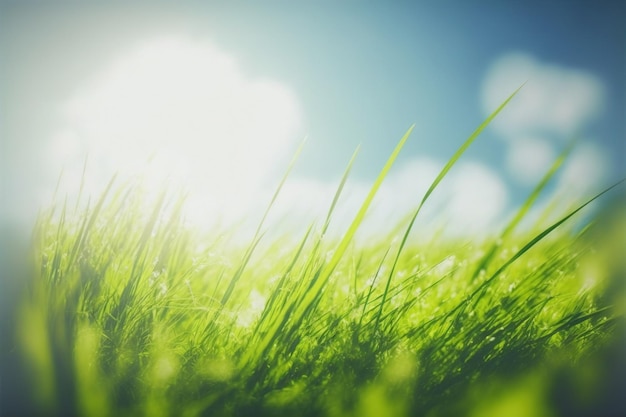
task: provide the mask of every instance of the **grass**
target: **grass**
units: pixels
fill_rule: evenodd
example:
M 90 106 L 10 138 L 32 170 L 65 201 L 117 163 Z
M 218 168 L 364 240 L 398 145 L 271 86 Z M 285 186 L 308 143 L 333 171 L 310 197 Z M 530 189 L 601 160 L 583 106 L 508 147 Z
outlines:
M 377 191 L 411 133 L 410 128 L 389 158 L 353 221 L 340 239 L 329 238 L 326 232 L 357 152 L 352 158 L 321 228 L 312 224 L 294 245 L 293 236 L 263 240 L 267 211 L 252 240 L 242 247 L 224 233 L 201 235 L 183 226 L 183 200 L 163 193 L 146 213 L 141 188 L 112 181 L 103 196 L 82 208 L 65 203 L 43 211 L 35 228 L 31 273 L 16 305 L 15 348 L 29 388 L 15 410 L 54 416 L 377 416 L 516 415 L 591 415 L 625 410 L 612 395 L 625 364 L 618 345 L 624 318 L 623 261 L 611 251 L 622 234 L 607 222 L 621 222 L 624 216 L 603 214 L 581 229 L 571 228 L 568 221 L 597 196 L 566 213 L 553 224 L 519 231 L 518 226 L 567 155 L 563 153 L 499 236 L 469 242 L 438 239 L 422 245 L 410 239 L 418 213 L 446 174 L 513 94 L 463 143 L 433 183 L 406 224 L 363 244 L 353 240 Z

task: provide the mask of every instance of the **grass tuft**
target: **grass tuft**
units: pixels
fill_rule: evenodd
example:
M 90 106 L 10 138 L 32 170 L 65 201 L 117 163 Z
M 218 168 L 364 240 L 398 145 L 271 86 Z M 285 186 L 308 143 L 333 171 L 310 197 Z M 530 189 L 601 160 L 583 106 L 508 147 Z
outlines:
M 325 235 L 359 149 L 351 157 L 321 228 L 311 224 L 295 245 L 283 237 L 263 242 L 266 219 L 296 159 L 290 165 L 248 245 L 242 249 L 220 232 L 202 238 L 184 227 L 183 200 L 163 192 L 145 214 L 145 199 L 135 186 L 111 183 L 95 204 L 69 210 L 67 202 L 42 212 L 35 228 L 32 271 L 18 303 L 16 345 L 31 388 L 14 408 L 52 416 L 262 416 L 285 415 L 316 416 L 406 416 L 485 415 L 510 412 L 524 397 L 528 415 L 567 415 L 566 395 L 556 395 L 564 375 L 573 375 L 583 383 L 615 376 L 607 370 L 624 368 L 624 357 L 611 356 L 624 320 L 623 298 L 613 296 L 624 263 L 603 246 L 612 229 L 605 224 L 624 224 L 621 212 L 597 218 L 576 234 L 566 224 L 584 207 L 618 185 L 606 189 L 550 225 L 520 232 L 516 229 L 568 155 L 569 147 L 557 160 L 500 234 L 483 242 L 434 241 L 425 246 L 409 238 L 420 210 L 463 153 L 517 92 L 513 93 L 456 151 L 429 188 L 410 217 L 399 242 L 386 237 L 358 246 L 353 240 L 372 201 L 414 128 L 409 128 L 385 164 L 353 220 L 340 239 Z M 603 389 L 589 388 L 589 410 L 624 409 Z M 481 392 L 501 395 L 489 402 Z M 606 357 L 614 361 L 614 367 L 601 365 Z

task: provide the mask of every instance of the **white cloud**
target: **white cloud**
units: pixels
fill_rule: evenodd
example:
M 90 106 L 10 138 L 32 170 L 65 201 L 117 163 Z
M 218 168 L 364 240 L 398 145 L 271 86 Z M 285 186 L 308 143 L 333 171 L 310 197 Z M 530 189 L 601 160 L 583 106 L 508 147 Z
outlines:
M 68 188 L 77 189 L 76 182 L 80 181 L 84 157 L 89 155 L 87 191 L 98 192 L 116 171 L 126 174 L 144 173 L 147 181 L 158 185 L 167 180 L 184 185 L 190 192 L 190 207 L 204 219 L 216 216 L 233 217 L 246 211 L 249 205 L 255 203 L 259 188 L 271 177 L 279 162 L 291 153 L 293 142 L 297 142 L 302 116 L 295 96 L 286 86 L 270 80 L 248 77 L 232 57 L 219 50 L 212 43 L 184 38 L 165 38 L 142 43 L 114 62 L 74 95 L 63 107 L 65 118 L 65 129 L 53 136 L 49 146 L 48 170 L 55 179 L 63 165 L 66 179 L 75 180 Z
M 449 235 L 466 235 L 491 233 L 499 223 L 508 202 L 508 192 L 505 185 L 495 172 L 484 165 L 476 162 L 464 162 L 454 167 L 431 196 L 419 216 L 414 231 L 414 236 L 428 236 L 441 227 Z M 383 183 L 361 228 L 360 235 L 366 238 L 372 235 L 389 232 L 416 209 L 424 194 L 443 166 L 442 162 L 429 158 L 415 158 L 394 168 Z M 271 223 L 281 223 L 287 227 L 303 229 L 314 220 L 323 221 L 339 182 L 324 182 L 312 179 L 291 179 L 285 186 L 272 217 Z M 332 232 L 340 234 L 346 230 L 370 189 L 372 183 L 361 180 L 348 182 L 333 218 Z
M 58 170 L 64 164 L 69 188 L 78 189 L 85 155 L 89 155 L 87 191 L 95 192 L 105 184 L 116 170 L 125 176 L 140 173 L 148 188 L 160 189 L 167 180 L 172 185 L 184 184 L 188 191 L 187 214 L 193 223 L 230 225 L 241 220 L 252 226 L 260 219 L 260 214 L 270 200 L 277 180 L 273 170 L 285 168 L 285 159 L 291 152 L 302 117 L 295 97 L 286 87 L 274 82 L 247 77 L 233 59 L 208 43 L 178 38 L 171 38 L 146 43 L 120 58 L 68 101 L 64 107 L 67 127 L 53 136 L 48 148 L 50 171 Z M 433 195 L 421 214 L 417 226 L 420 233 L 430 233 L 447 221 L 448 232 L 464 234 L 482 231 L 498 217 L 506 204 L 507 190 L 497 176 L 485 166 L 475 163 L 462 163 L 454 168 Z M 394 168 L 384 182 L 368 214 L 363 229 L 365 234 L 388 232 L 404 217 L 413 211 L 444 164 L 429 158 L 415 158 Z M 323 221 L 339 184 L 339 179 L 332 181 L 295 177 L 287 180 L 270 214 L 267 225 L 270 232 L 292 232 Z M 349 179 L 332 219 L 332 230 L 336 234 L 346 230 L 370 189 L 371 181 Z
M 403 214 L 407 208 L 414 206 L 419 202 L 443 167 L 441 162 L 432 158 L 422 157 L 418 157 L 410 160 L 398 167 L 396 171 L 392 171 L 388 179 L 383 184 L 378 202 L 382 207 L 386 207 L 387 211 L 392 212 L 393 210 L 400 211 L 398 214 Z
M 293 228 L 294 227 L 307 227 L 312 221 L 322 221 L 330 205 L 338 183 L 321 181 L 311 178 L 289 178 L 284 185 L 280 192 L 275 205 L 270 213 L 270 223 L 272 223 L 277 227 Z M 265 199 L 269 202 L 269 197 Z
M 534 137 L 520 137 L 510 142 L 510 146 L 506 161 L 508 167 L 515 179 L 522 184 L 531 186 L 537 184 L 548 170 L 556 156 L 552 145 L 546 140 Z
M 519 93 L 493 122 L 492 126 L 506 138 L 522 134 L 546 133 L 555 135 L 561 138 L 567 138 L 582 128 L 601 111 L 604 98 L 603 84 L 593 75 L 583 71 L 542 63 L 529 55 L 521 53 L 510 53 L 499 58 L 489 69 L 484 82 L 482 96 L 483 108 L 487 114 L 492 112 L 503 100 L 523 83 L 527 82 Z
M 609 170 L 608 157 L 603 150 L 592 142 L 588 141 L 579 145 L 565 162 L 556 178 L 556 182 L 553 189 L 536 203 L 526 216 L 523 222 L 523 227 L 530 228 L 536 227 L 544 228 L 561 218 L 568 212 L 599 192 L 608 184 L 604 183 L 608 178 Z M 595 202 L 587 207 L 584 211 L 568 222 L 570 226 L 580 224 L 585 218 L 584 213 L 592 213 L 597 207 Z
M 607 179 L 609 171 L 608 157 L 604 151 L 598 146 L 590 142 L 586 142 L 578 146 L 570 157 L 566 162 L 560 174 L 557 188 L 559 193 L 568 195 L 572 198 L 580 198 L 588 196 L 592 193 L 600 191 L 598 187 Z
M 491 113 L 513 91 L 526 81 L 519 93 L 495 119 L 491 126 L 508 144 L 507 154 L 505 159 L 508 170 L 518 183 L 527 186 L 537 184 L 556 156 L 555 149 L 561 148 L 564 142 L 570 140 L 576 135 L 583 134 L 589 125 L 603 110 L 605 95 L 604 87 L 599 79 L 590 73 L 575 69 L 544 63 L 527 54 L 519 53 L 509 53 L 496 60 L 488 71 L 483 85 L 482 100 L 485 113 Z M 578 148 L 563 167 L 556 193 L 552 197 L 572 202 L 600 184 L 610 169 L 609 159 L 604 156 L 601 148 L 591 143 L 587 143 Z
M 450 224 L 453 232 L 457 230 L 463 233 L 478 233 L 491 230 L 498 222 L 508 202 L 508 194 L 507 187 L 496 173 L 483 164 L 467 162 L 461 164 L 458 169 L 453 175 L 453 179 L 450 189 Z

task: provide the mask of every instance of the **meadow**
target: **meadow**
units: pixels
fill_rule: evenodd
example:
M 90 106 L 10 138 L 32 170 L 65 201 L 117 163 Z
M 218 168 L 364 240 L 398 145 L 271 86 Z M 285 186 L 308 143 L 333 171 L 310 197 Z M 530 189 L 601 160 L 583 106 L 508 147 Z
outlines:
M 626 409 L 620 397 L 625 375 L 624 340 L 626 298 L 623 279 L 626 267 L 619 249 L 625 247 L 623 204 L 616 195 L 624 191 L 618 185 L 604 190 L 564 212 L 552 222 L 520 226 L 567 156 L 566 149 L 500 233 L 475 239 L 452 239 L 439 235 L 416 241 L 415 219 L 450 169 L 514 94 L 463 143 L 437 177 L 413 213 L 374 239 L 354 240 L 377 191 L 412 131 L 401 139 L 351 223 L 338 238 L 327 233 L 356 154 L 352 158 L 326 216 L 297 236 L 266 236 L 265 216 L 247 244 L 232 238 L 230 230 L 201 233 L 184 226 L 184 199 L 164 192 L 148 205 L 140 185 L 113 179 L 104 194 L 92 200 L 83 195 L 78 203 L 61 199 L 42 211 L 33 232 L 27 274 L 14 303 L 13 368 L 28 382 L 12 410 L 30 415 L 73 416 L 526 416 L 622 415 Z M 591 202 L 610 200 L 614 200 L 583 223 L 573 222 Z

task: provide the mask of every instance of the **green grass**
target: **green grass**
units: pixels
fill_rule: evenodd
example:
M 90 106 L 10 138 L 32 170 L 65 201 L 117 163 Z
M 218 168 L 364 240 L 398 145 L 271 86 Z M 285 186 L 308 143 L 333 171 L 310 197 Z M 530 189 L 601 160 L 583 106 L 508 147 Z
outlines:
M 17 347 L 30 383 L 27 398 L 32 410 L 43 415 L 74 416 L 374 416 L 509 415 L 570 415 L 568 405 L 597 416 L 614 405 L 601 382 L 615 375 L 621 355 L 611 356 L 624 319 L 623 261 L 611 251 L 622 234 L 595 219 L 581 229 L 567 226 L 585 202 L 550 225 L 518 231 L 518 226 L 566 156 L 564 152 L 500 235 L 469 242 L 440 238 L 421 245 L 412 239 L 416 217 L 446 173 L 515 93 L 464 142 L 433 183 L 408 222 L 362 244 L 353 240 L 377 191 L 411 133 L 410 128 L 391 155 L 350 226 L 340 238 L 329 238 L 326 232 L 357 152 L 352 158 L 321 228 L 312 224 L 302 236 L 264 239 L 266 213 L 253 239 L 242 247 L 225 232 L 201 235 L 183 226 L 183 200 L 164 193 L 146 210 L 140 187 L 112 182 L 102 197 L 83 208 L 65 203 L 42 212 L 34 232 L 34 269 L 17 306 Z M 623 217 L 603 215 L 605 221 L 623 221 Z

